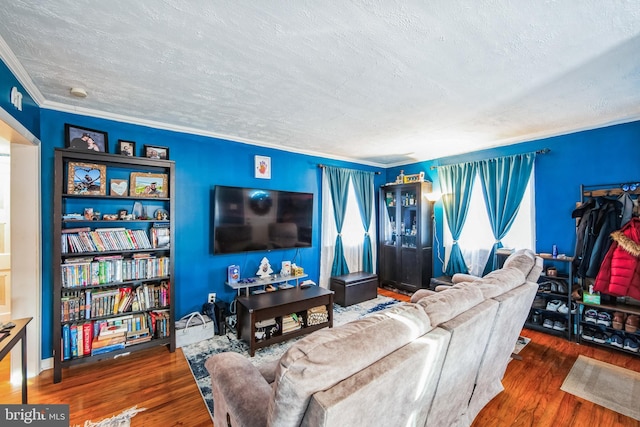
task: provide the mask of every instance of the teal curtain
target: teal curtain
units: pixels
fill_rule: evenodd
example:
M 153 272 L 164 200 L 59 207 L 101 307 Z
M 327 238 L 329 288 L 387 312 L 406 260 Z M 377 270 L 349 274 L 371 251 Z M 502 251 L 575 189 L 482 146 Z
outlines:
M 351 171 L 345 169 L 325 166 L 324 170 L 327 175 L 333 205 L 334 217 L 338 234 L 336 240 L 333 263 L 332 262 L 331 276 L 336 276 L 348 274 L 349 270 L 344 255 L 344 250 L 341 236 L 347 201 L 349 179 L 350 181 Z
M 368 172 L 353 170 L 351 174 L 352 179 L 358 204 L 363 226 L 365 230 L 364 236 L 363 251 L 362 270 L 366 272 L 373 273 L 373 262 L 372 245 L 369 233 L 369 229 L 372 217 L 374 194 L 374 177 L 372 172 Z
M 485 204 L 495 240 L 482 276 L 498 268 L 495 253 L 502 245 L 501 241 L 510 229 L 517 214 L 532 171 L 535 159 L 535 152 L 482 161 L 478 162 L 478 171 L 480 176 Z
M 446 275 L 452 276 L 456 273 L 468 273 L 468 268 L 464 260 L 458 241 L 467 216 L 472 187 L 475 179 L 476 167 L 476 163 L 461 163 L 459 164 L 438 167 L 438 173 L 444 210 L 453 240 L 453 244 L 450 256 L 449 261 L 445 270 Z

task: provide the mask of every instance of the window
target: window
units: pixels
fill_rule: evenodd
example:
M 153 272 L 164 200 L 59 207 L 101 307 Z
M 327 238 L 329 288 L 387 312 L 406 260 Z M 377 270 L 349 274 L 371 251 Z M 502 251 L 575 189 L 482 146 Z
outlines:
M 342 238 L 345 258 L 350 272 L 354 272 L 362 270 L 364 231 L 353 184 L 350 180 L 348 190 L 348 197 L 342 233 Z M 319 282 L 322 287 L 328 287 L 335 248 L 337 233 L 333 211 L 333 206 L 327 180 L 323 173 L 322 210 L 321 265 Z M 374 211 L 369 229 L 371 244 L 375 248 L 376 243 L 376 216 Z M 373 265 L 375 270 L 376 262 L 376 249 L 373 249 Z
M 470 274 L 477 276 L 481 276 L 489 256 L 492 247 L 495 241 L 486 211 L 480 178 L 476 176 L 472 192 L 467 218 L 459 240 L 460 247 Z M 518 213 L 510 230 L 502 240 L 504 248 L 527 248 L 535 250 L 535 227 L 534 176 L 533 170 L 523 197 Z M 449 257 L 450 249 L 453 243 L 445 217 L 444 222 L 445 267 Z

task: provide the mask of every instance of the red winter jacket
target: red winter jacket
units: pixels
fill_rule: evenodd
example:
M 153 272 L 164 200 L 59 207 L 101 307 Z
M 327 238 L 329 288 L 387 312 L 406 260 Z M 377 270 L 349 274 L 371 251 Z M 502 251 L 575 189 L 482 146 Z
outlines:
M 602 263 L 601 267 L 594 284 L 594 290 L 615 296 L 629 296 L 635 299 L 640 299 L 640 218 L 632 218 L 628 223 L 619 230 L 611 234 L 613 241 Z

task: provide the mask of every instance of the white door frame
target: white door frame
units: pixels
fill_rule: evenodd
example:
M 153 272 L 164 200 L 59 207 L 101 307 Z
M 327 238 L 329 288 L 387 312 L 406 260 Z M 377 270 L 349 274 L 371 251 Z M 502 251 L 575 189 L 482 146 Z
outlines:
M 42 280 L 41 269 L 41 198 L 40 175 L 41 143 L 35 136 L 4 109 L 0 108 L 0 135 L 11 142 L 11 199 L 10 206 L 11 228 L 11 269 L 12 291 L 11 310 L 13 318 L 34 317 L 27 329 L 27 366 L 28 376 L 38 375 L 41 371 L 41 342 L 42 330 L 41 307 Z M 14 349 L 11 355 L 11 373 L 12 381 L 21 378 L 21 355 L 19 349 Z

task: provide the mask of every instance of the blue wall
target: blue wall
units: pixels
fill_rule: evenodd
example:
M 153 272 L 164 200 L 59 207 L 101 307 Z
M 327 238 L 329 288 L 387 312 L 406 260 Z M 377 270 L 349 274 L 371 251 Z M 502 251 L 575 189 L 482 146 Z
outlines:
M 179 133 L 119 122 L 40 109 L 4 63 L 0 65 L 0 105 L 42 141 L 42 232 L 43 236 L 42 261 L 42 358 L 50 357 L 52 345 L 52 283 L 51 272 L 53 161 L 54 148 L 63 146 L 64 122 L 108 132 L 110 149 L 113 154 L 118 139 L 135 140 L 139 156 L 144 143 L 170 147 L 170 158 L 176 161 L 177 212 L 175 212 L 176 226 L 175 304 L 177 316 L 199 309 L 209 292 L 217 292 L 220 297 L 230 300 L 234 293 L 225 286 L 226 268 L 229 264 L 240 264 L 244 276 L 254 274 L 262 257 L 267 256 L 274 266 L 284 259 L 293 259 L 296 251 L 278 251 L 233 255 L 214 256 L 210 254 L 210 192 L 215 185 L 234 185 L 311 192 L 315 194 L 313 247 L 301 250 L 296 260 L 314 280 L 318 280 L 321 200 L 321 174 L 317 163 L 372 171 L 377 169 L 358 164 L 264 148 L 218 139 Z M 536 159 L 535 189 L 536 205 L 536 251 L 549 252 L 552 244 L 557 244 L 560 252 L 570 254 L 574 253 L 575 233 L 571 213 L 580 197 L 580 184 L 589 185 L 640 181 L 640 121 L 582 132 L 387 169 L 385 174 L 376 176 L 376 186 L 394 181 L 401 168 L 407 175 L 423 171 L 438 189 L 437 171 L 431 166 L 477 160 L 550 148 L 551 152 Z M 266 155 L 272 158 L 272 180 L 255 179 L 253 173 L 253 155 Z M 9 92 L 14 85 L 23 93 L 23 112 L 18 112 L 9 101 Z M 438 238 L 442 243 L 442 205 L 437 201 L 435 208 Z M 434 254 L 434 274 L 443 269 Z
M 176 162 L 176 212 L 172 213 L 176 222 L 175 263 L 175 305 L 177 317 L 200 309 L 209 292 L 217 292 L 219 298 L 230 301 L 235 293 L 224 285 L 227 265 L 240 265 L 242 277 L 255 275 L 261 259 L 266 256 L 274 267 L 284 260 L 294 260 L 296 250 L 283 250 L 214 256 L 210 254 L 211 216 L 210 201 L 211 191 L 215 185 L 226 185 L 308 192 L 314 193 L 313 246 L 300 249 L 295 262 L 304 268 L 312 280 L 318 281 L 320 260 L 321 172 L 318 163 L 362 170 L 375 171 L 372 167 L 216 139 L 43 109 L 41 113 L 42 167 L 43 273 L 43 357 L 51 357 L 52 305 L 51 249 L 52 235 L 52 208 L 54 148 L 64 146 L 64 124 L 67 123 L 108 132 L 109 152 L 114 153 L 118 139 L 136 141 L 137 155 L 141 155 L 144 143 L 169 147 L 169 157 Z M 268 180 L 254 178 L 254 155 L 271 156 L 272 178 Z M 376 187 L 383 183 L 385 175 L 376 175 Z
M 387 169 L 387 180 L 392 182 L 403 168 L 405 175 L 424 171 L 434 183 L 434 188 L 439 188 L 436 171 L 432 166 L 452 164 L 534 151 L 549 147 L 550 152 L 537 157 L 535 165 L 535 202 L 536 252 L 551 252 L 551 246 L 557 243 L 559 252 L 573 255 L 575 247 L 575 221 L 570 217 L 576 203 L 580 200 L 580 185 L 614 184 L 632 182 L 640 182 L 640 122 L 623 124 L 492 149 Z M 439 239 L 442 244 L 442 203 L 437 201 L 435 211 Z M 442 270 L 441 264 L 436 258 L 434 268 L 434 275 L 438 275 Z
M 32 98 L 9 69 L 4 62 L 0 61 L 0 107 L 7 111 L 11 115 L 35 136 L 39 139 L 40 133 L 40 121 L 40 109 Z M 18 110 L 11 102 L 11 91 L 13 87 L 16 87 L 23 97 L 22 102 L 22 111 Z

